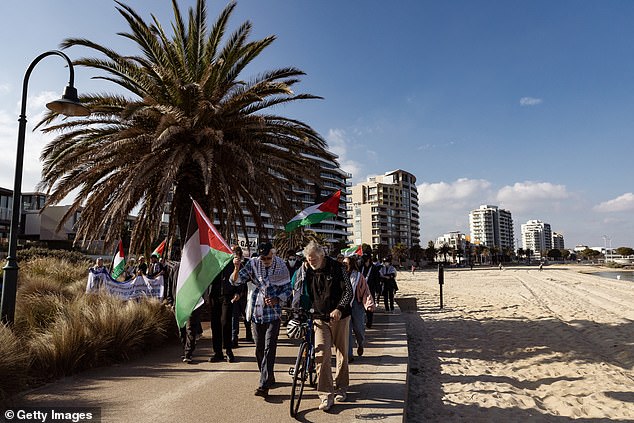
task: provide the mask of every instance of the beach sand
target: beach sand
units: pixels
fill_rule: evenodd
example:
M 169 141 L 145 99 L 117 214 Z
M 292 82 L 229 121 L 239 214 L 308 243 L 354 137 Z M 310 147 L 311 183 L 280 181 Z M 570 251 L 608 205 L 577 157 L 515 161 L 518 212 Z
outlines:
M 439 309 L 438 270 L 401 272 L 398 277 L 399 290 L 397 297 L 407 324 L 409 356 L 407 422 L 491 422 L 634 421 L 634 283 L 603 278 L 578 272 L 578 266 L 547 266 L 541 272 L 535 267 L 444 269 L 444 309 Z

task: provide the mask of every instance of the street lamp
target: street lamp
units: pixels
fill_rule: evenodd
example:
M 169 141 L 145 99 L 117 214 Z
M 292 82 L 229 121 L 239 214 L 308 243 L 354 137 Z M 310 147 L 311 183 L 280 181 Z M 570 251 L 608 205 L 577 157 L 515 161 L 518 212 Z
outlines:
M 3 278 L 2 295 L 0 310 L 2 323 L 11 325 L 14 320 L 18 273 L 17 256 L 17 249 L 18 227 L 21 208 L 21 192 L 26 124 L 26 106 L 28 81 L 34 66 L 47 56 L 56 55 L 60 56 L 66 60 L 69 70 L 69 83 L 65 89 L 61 99 L 46 104 L 47 108 L 57 113 L 69 116 L 88 116 L 90 113 L 89 109 L 82 105 L 78 100 L 77 91 L 74 86 L 74 71 L 72 63 L 68 57 L 60 51 L 52 50 L 41 54 L 30 64 L 24 76 L 18 134 L 16 161 L 12 206 L 12 214 L 7 262 L 3 269 L 4 274 Z

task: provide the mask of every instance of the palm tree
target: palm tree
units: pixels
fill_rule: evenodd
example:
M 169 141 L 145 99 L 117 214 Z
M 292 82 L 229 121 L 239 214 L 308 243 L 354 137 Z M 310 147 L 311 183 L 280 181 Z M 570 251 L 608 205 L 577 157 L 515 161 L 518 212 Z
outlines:
M 394 260 L 398 262 L 399 266 L 402 266 L 402 260 L 406 258 L 408 253 L 408 248 L 405 244 L 401 243 L 399 243 L 392 247 L 391 252 L 392 255 Z
M 272 36 L 249 42 L 252 25 L 248 20 L 227 37 L 228 21 L 237 4 L 231 2 L 222 11 L 212 27 L 208 28 L 205 0 L 198 0 L 195 9 L 190 7 L 187 24 L 183 19 L 176 0 L 172 0 L 174 36 L 169 37 L 156 17 L 148 25 L 133 9 L 118 1 L 117 9 L 130 26 L 130 32 L 121 35 L 134 42 L 140 51 L 137 56 L 122 55 L 107 47 L 83 38 L 68 38 L 62 44 L 62 48 L 81 46 L 96 52 L 100 57 L 78 59 L 75 64 L 106 73 L 97 77 L 126 90 L 131 96 L 107 93 L 87 95 L 81 99 L 93 111 L 90 117 L 53 123 L 58 116 L 51 111 L 42 122 L 47 132 L 61 132 L 43 151 L 43 178 L 39 187 L 49 193 L 49 204 L 56 204 L 72 192 L 77 194 L 63 221 L 82 209 L 77 239 L 83 241 L 105 237 L 106 244 L 117 239 L 128 215 L 134 211 L 138 214 L 133 228 L 131 249 L 144 248 L 158 235 L 164 208 L 170 213 L 170 238 L 174 240 L 177 225 L 183 240 L 193 199 L 197 200 L 209 215 L 218 218 L 222 234 L 237 236 L 240 227 L 247 239 L 245 215 L 251 215 L 258 230 L 264 227 L 260 211 L 267 210 L 279 224 L 296 213 L 285 199 L 284 186 L 319 182 L 319 164 L 308 156 L 326 157 L 326 143 L 320 135 L 305 123 L 268 112 L 270 108 L 298 100 L 320 98 L 309 94 L 296 94 L 291 90 L 304 72 L 292 67 L 272 70 L 247 79 L 243 75 L 247 66 L 276 39 Z
M 275 247 L 277 255 L 281 257 L 286 257 L 290 251 L 296 252 L 301 251 L 310 241 L 314 241 L 321 245 L 326 245 L 326 239 L 322 234 L 318 234 L 311 230 L 301 227 L 291 232 L 287 232 L 283 230 L 277 232 L 273 241 L 273 246 Z
M 450 250 L 450 248 L 448 244 L 446 243 L 439 248 L 438 253 L 438 254 L 442 255 L 444 260 L 444 261 L 442 262 L 447 263 L 447 255 L 449 254 Z

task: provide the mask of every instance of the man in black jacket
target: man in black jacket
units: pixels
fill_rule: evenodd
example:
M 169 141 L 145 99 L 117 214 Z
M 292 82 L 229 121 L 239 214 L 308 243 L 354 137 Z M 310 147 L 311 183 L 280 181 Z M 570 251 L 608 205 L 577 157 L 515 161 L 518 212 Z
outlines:
M 211 312 L 211 321 L 212 343 L 214 354 L 209 358 L 209 362 L 216 362 L 223 361 L 225 358 L 222 351 L 223 345 L 226 352 L 226 358 L 228 362 L 232 363 L 236 360 L 232 350 L 232 331 L 233 303 L 239 300 L 240 296 L 241 288 L 233 285 L 228 278 L 234 272 L 234 266 L 231 261 L 216 278 L 209 287 L 209 300 Z M 238 257 L 242 257 L 242 249 L 235 244 L 232 248 L 232 252 Z
M 335 400 L 340 401 L 346 400 L 349 383 L 348 360 L 349 325 L 350 319 L 350 304 L 353 298 L 352 286 L 348 277 L 342 266 L 335 260 L 326 256 L 322 246 L 312 241 L 303 249 L 307 264 L 297 272 L 294 289 L 293 305 L 298 306 L 301 292 L 307 292 L 315 314 L 314 326 L 315 330 L 317 389 L 321 402 L 319 409 L 325 411 L 329 410 Z M 333 385 L 333 377 L 331 365 L 331 347 L 335 346 L 336 358 L 336 377 Z

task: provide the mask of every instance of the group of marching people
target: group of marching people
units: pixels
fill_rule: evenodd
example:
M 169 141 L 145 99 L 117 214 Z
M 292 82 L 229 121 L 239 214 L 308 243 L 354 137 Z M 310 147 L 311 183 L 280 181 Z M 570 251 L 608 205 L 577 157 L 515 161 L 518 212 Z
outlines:
M 225 360 L 222 350 L 224 346 L 227 362 L 236 361 L 232 349 L 236 344 L 234 325 L 239 319 L 235 310 L 243 309 L 245 323 L 250 323 L 250 331 L 255 347 L 255 354 L 260 374 L 258 385 L 254 392 L 255 396 L 267 397 L 270 389 L 275 387 L 274 367 L 279 333 L 282 325 L 282 307 L 290 303 L 294 309 L 307 304 L 314 310 L 314 327 L 316 351 L 317 389 L 320 400 L 319 409 L 328 411 L 336 401 L 346 401 L 349 382 L 348 363 L 354 360 L 353 347 L 356 342 L 358 356 L 362 356 L 366 342 L 365 327 L 372 328 L 373 315 L 379 295 L 383 295 L 386 312 L 393 311 L 396 270 L 388 258 L 382 265 L 375 264 L 369 255 L 341 257 L 341 262 L 327 255 L 321 245 L 311 241 L 301 253 L 289 255 L 286 261 L 276 255 L 270 242 L 260 243 L 254 257 L 244 258 L 240 247 L 232 246 L 233 259 L 211 284 L 208 294 L 212 313 L 212 342 L 214 352 L 209 361 Z M 199 308 L 192 314 L 183 333 L 184 349 L 183 361 L 190 363 L 196 340 L 196 333 L 200 320 Z M 334 377 L 331 362 L 332 346 L 336 355 L 336 370 Z

